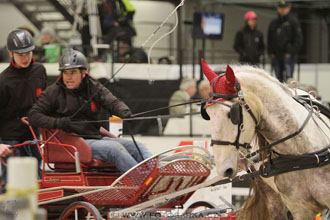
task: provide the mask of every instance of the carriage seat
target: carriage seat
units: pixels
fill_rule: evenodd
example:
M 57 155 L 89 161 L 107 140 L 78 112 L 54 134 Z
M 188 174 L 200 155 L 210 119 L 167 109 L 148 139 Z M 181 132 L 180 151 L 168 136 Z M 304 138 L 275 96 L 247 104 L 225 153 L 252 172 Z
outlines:
M 51 163 L 55 163 L 55 169 L 75 169 L 74 150 L 72 147 L 65 147 L 65 150 L 62 146 L 66 145 L 66 146 L 70 145 L 75 147 L 79 153 L 80 161 L 86 168 L 107 168 L 116 169 L 115 165 L 111 162 L 107 162 L 97 159 L 92 158 L 92 151 L 90 147 L 86 141 L 81 137 L 77 137 L 75 133 L 71 132 L 67 132 L 61 130 L 49 141 L 57 144 L 46 144 L 44 150 L 45 158 L 45 162 Z M 46 140 L 53 134 L 54 130 L 48 129 L 42 129 L 42 134 L 43 140 Z M 100 133 L 103 137 L 104 136 L 115 138 L 116 136 L 110 133 L 105 129 L 101 126 Z

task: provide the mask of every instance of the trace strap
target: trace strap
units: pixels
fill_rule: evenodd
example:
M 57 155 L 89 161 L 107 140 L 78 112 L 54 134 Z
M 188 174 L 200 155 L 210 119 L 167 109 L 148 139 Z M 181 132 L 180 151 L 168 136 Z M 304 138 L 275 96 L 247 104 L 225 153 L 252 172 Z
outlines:
M 294 171 L 307 169 L 320 167 L 330 164 L 330 144 L 327 147 L 318 151 L 301 155 L 286 155 L 280 154 L 274 151 L 273 152 L 276 157 L 272 159 L 270 158 L 259 168 L 261 176 L 265 177 L 269 177 L 280 174 Z

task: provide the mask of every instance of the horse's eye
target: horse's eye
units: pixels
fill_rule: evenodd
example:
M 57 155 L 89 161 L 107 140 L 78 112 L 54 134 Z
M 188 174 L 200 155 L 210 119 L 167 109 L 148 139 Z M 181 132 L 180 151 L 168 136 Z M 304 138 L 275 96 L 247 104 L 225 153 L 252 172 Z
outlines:
M 229 113 L 228 111 L 227 116 L 230 120 L 230 112 Z

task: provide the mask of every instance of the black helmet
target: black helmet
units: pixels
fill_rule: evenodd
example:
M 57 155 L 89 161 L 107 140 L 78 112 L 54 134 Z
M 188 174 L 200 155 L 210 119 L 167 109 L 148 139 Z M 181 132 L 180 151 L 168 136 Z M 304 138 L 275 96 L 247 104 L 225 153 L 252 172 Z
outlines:
M 24 53 L 29 52 L 35 49 L 35 48 L 32 36 L 31 35 L 28 31 L 20 29 L 16 29 L 9 33 L 8 37 L 7 38 L 7 49 L 10 51 L 17 53 Z
M 59 63 L 59 70 L 61 71 L 69 69 L 80 68 L 87 69 L 88 67 L 88 63 L 86 58 L 81 52 L 71 49 L 70 49 L 65 52 L 65 54 L 60 58 Z

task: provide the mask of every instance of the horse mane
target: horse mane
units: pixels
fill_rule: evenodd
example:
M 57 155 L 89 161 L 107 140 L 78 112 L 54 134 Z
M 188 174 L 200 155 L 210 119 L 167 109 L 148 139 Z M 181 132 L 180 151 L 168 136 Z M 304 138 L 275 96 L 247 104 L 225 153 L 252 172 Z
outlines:
M 262 181 L 260 177 L 256 177 L 251 181 L 250 186 L 249 194 L 247 199 L 244 203 L 242 207 L 238 212 L 237 219 L 242 220 L 260 220 L 271 219 L 271 216 L 267 206 L 267 201 L 266 196 L 265 198 L 266 193 L 263 186 L 266 184 L 264 183 L 263 185 Z
M 233 68 L 236 76 L 237 75 L 238 75 L 238 79 L 240 78 L 239 76 L 243 73 L 244 73 L 250 77 L 244 78 L 244 81 L 250 81 L 252 80 L 253 82 L 257 81 L 261 81 L 261 79 L 263 79 L 262 83 L 272 83 L 272 84 L 277 86 L 282 89 L 282 91 L 289 95 L 291 95 L 291 93 L 287 85 L 285 84 L 280 83 L 277 79 L 273 77 L 269 74 L 263 69 L 251 66 L 245 65 L 234 65 Z M 255 86 L 255 83 L 252 83 L 253 86 Z M 255 76 L 253 77 L 251 79 L 251 76 Z

